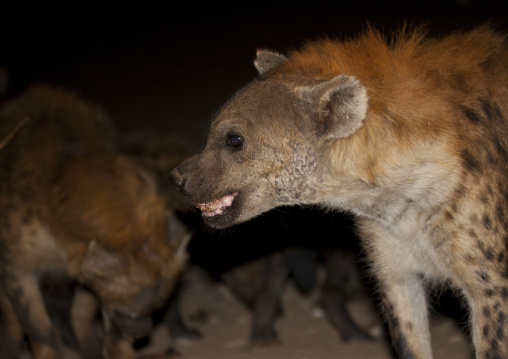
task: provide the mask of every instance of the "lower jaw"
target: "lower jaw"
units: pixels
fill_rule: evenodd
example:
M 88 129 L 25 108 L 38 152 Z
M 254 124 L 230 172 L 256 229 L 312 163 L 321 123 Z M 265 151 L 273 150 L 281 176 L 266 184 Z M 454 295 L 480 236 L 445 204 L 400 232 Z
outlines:
M 231 209 L 226 209 L 223 214 L 219 214 L 212 216 L 208 216 L 202 213 L 202 217 L 205 224 L 213 228 L 217 229 L 226 228 L 231 226 L 235 224 L 235 220 L 237 216 L 234 211 L 231 211 Z

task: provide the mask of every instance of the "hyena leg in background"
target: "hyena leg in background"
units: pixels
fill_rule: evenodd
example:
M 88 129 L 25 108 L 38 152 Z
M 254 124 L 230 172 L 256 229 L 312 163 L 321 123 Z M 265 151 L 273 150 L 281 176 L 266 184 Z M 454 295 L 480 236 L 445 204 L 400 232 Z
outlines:
M 24 333 L 16 315 L 9 300 L 3 291 L 0 290 L 0 336 L 0 358 L 9 359 L 13 359 L 18 358 L 23 344 L 24 337 Z
M 358 340 L 373 340 L 372 337 L 358 326 L 349 313 L 347 306 L 347 302 L 356 292 L 360 290 L 361 282 L 359 271 L 356 265 L 354 258 L 341 250 L 334 249 L 328 251 L 325 255 L 325 275 L 326 275 L 321 294 L 321 302 L 332 325 L 338 330 L 343 341 Z
M 104 359 L 116 359 L 120 358 L 125 359 L 136 359 L 131 343 L 128 339 L 124 338 L 122 334 L 106 315 L 103 315 L 104 324 L 105 330 L 104 334 L 103 355 Z
M 34 359 L 58 359 L 63 358 L 62 344 L 58 333 L 52 324 L 46 310 L 37 280 L 32 275 L 20 276 L 11 273 L 9 280 L 4 280 L 2 285 L 9 300 L 13 310 L 20 322 L 30 342 Z
M 71 307 L 71 320 L 74 333 L 78 342 L 79 352 L 83 359 L 102 358 L 102 344 L 97 331 L 98 314 L 100 310 L 98 301 L 94 295 L 85 289 L 77 287 L 75 291 Z
M 263 284 L 259 295 L 254 304 L 254 319 L 251 337 L 253 341 L 261 342 L 266 341 L 276 340 L 277 336 L 274 328 L 276 316 L 280 314 L 281 308 L 281 296 L 289 275 L 289 269 L 282 253 L 275 253 L 266 259 L 264 266 Z

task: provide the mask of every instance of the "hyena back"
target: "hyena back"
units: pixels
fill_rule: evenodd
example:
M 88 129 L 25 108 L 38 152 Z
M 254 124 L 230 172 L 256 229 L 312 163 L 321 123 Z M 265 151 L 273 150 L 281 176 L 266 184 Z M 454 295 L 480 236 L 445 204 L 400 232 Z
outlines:
M 389 43 L 373 28 L 355 39 L 340 42 L 328 40 L 310 42 L 287 56 L 264 50 L 258 52 L 255 64 L 260 76 L 235 94 L 212 121 L 206 144 L 203 150 L 172 171 L 172 180 L 176 188 L 201 209 L 205 222 L 214 227 L 225 227 L 247 220 L 276 206 L 298 204 L 350 211 L 357 215 L 357 224 L 384 302 L 384 310 L 396 351 L 404 358 L 432 358 L 425 286 L 446 283 L 458 289 L 468 301 L 473 339 L 477 358 L 508 358 L 508 82 L 508 42 L 505 36 L 485 26 L 466 32 L 453 33 L 438 39 L 429 38 L 421 31 L 402 31 Z

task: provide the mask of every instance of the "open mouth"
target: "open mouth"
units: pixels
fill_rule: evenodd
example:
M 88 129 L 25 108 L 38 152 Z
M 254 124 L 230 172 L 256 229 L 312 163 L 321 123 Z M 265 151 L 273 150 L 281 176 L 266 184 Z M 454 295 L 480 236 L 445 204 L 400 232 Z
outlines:
M 202 215 L 206 217 L 212 217 L 225 214 L 229 211 L 235 198 L 238 194 L 238 192 L 234 192 L 223 197 L 215 200 L 197 205 L 197 207 L 202 211 Z

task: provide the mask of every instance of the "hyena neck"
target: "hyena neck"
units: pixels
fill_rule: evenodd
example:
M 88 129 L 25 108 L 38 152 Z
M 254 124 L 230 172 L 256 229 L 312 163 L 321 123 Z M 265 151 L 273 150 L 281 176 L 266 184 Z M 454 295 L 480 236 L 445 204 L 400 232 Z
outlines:
M 447 165 L 437 162 L 421 162 L 417 161 L 414 164 L 393 168 L 376 178 L 376 182 L 369 182 L 356 178 L 345 179 L 338 175 L 330 181 L 333 187 L 318 192 L 329 193 L 323 201 L 326 206 L 336 209 L 349 211 L 361 217 L 373 219 L 387 228 L 399 232 L 403 223 L 411 223 L 416 226 L 420 219 L 426 218 L 428 213 L 432 213 L 443 206 L 451 196 L 460 176 L 460 172 Z

